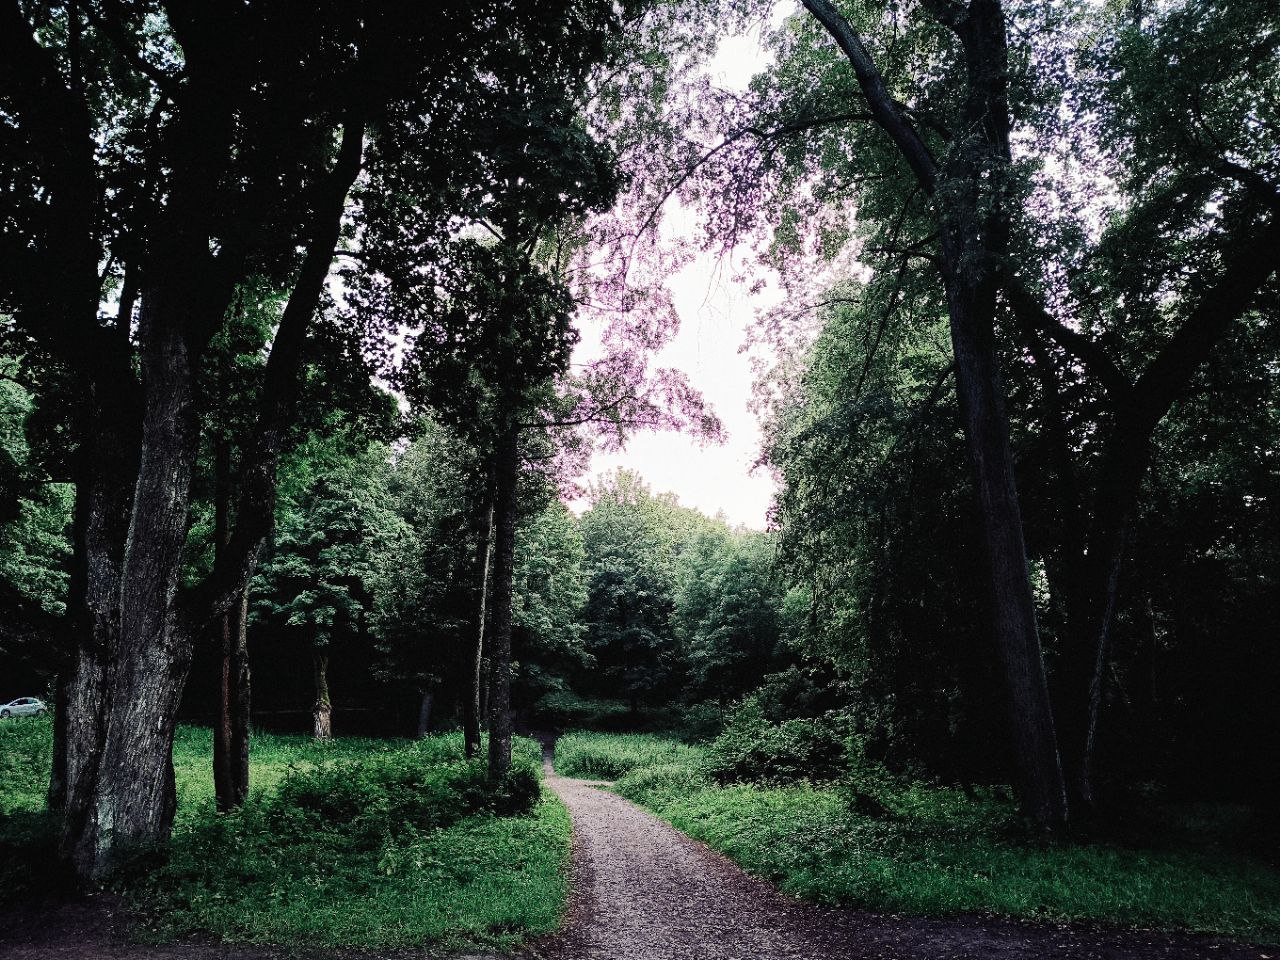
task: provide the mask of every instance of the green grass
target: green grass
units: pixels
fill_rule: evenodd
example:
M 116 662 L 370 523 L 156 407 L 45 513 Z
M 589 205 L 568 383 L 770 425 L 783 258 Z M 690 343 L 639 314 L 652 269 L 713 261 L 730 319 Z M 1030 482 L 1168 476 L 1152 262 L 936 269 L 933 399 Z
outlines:
M 555 764 L 557 771 L 563 775 L 587 779 L 614 780 L 637 768 L 675 763 L 694 764 L 700 761 L 705 751 L 699 747 L 686 745 L 678 741 L 649 734 L 619 734 L 573 731 L 562 736 L 556 741 Z
M 363 948 L 510 946 L 558 927 L 566 896 L 571 830 L 567 810 L 537 783 L 540 749 L 533 741 L 517 740 L 515 773 L 502 791 L 485 786 L 483 764 L 464 760 L 460 735 L 431 737 L 418 741 L 340 739 L 320 744 L 305 736 L 254 735 L 251 767 L 252 796 L 243 810 L 229 815 L 216 814 L 210 777 L 211 734 L 207 729 L 183 727 L 174 742 L 179 805 L 168 863 L 126 879 L 122 887 L 139 912 L 135 935 L 146 941 L 167 941 L 192 933 L 212 934 L 228 941 Z M 51 839 L 41 811 L 49 761 L 50 725 L 42 720 L 0 727 L 0 853 L 25 846 L 36 862 Z
M 1097 921 L 1132 927 L 1174 929 L 1230 935 L 1263 942 L 1280 941 L 1280 871 L 1225 844 L 1221 828 L 1231 818 L 1220 818 L 1213 836 L 1195 822 L 1203 810 L 1177 810 L 1165 825 L 1178 828 L 1158 842 L 1043 845 L 1028 841 L 1010 804 L 992 796 L 972 800 L 953 790 L 901 784 L 890 795 L 877 783 L 878 794 L 891 812 L 881 817 L 858 814 L 842 789 L 799 785 L 715 784 L 705 775 L 698 752 L 672 741 L 665 748 L 652 737 L 589 737 L 592 766 L 608 767 L 599 754 L 616 747 L 615 769 L 630 768 L 613 789 L 791 894 L 808 900 L 920 915 L 987 912 L 1028 919 Z M 634 762 L 645 754 L 659 758 L 650 767 Z M 587 745 L 574 743 L 574 765 Z

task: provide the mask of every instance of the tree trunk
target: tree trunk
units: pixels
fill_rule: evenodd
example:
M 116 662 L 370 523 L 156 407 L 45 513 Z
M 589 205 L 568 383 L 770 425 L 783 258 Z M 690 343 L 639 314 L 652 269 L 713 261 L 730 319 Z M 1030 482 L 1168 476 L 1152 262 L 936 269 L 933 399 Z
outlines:
M 228 610 L 217 619 L 213 630 L 219 665 L 217 673 L 218 713 L 214 728 L 212 765 L 216 808 L 222 813 L 234 808 L 232 777 L 232 651 L 233 643 L 231 614 Z M 215 568 L 225 562 L 225 553 L 230 531 L 231 477 L 230 446 L 225 437 L 219 437 L 215 443 L 214 458 L 214 532 Z
M 975 330 L 963 298 L 956 297 L 951 309 L 959 401 L 975 479 L 991 576 L 995 635 L 1009 698 L 1015 760 L 1024 810 L 1039 826 L 1059 830 L 1067 820 L 1066 795 L 1029 578 L 1005 412 L 998 387 L 990 328 Z
M 313 654 L 313 662 L 316 697 L 313 709 L 313 736 L 320 740 L 328 740 L 332 737 L 331 722 L 331 702 L 327 676 L 328 660 L 328 653 L 318 648 Z
M 1007 196 L 1010 165 L 1007 38 L 1000 0 L 972 0 L 967 4 L 928 4 L 930 11 L 961 40 L 967 87 L 957 135 L 941 168 L 910 119 L 894 99 L 857 31 L 829 0 L 801 0 L 842 49 L 876 121 L 894 143 L 922 191 L 933 199 L 955 357 L 957 389 L 990 567 L 995 634 L 1009 698 L 1015 762 L 1025 812 L 1050 831 L 1066 825 L 1066 795 L 1027 565 L 1004 399 L 995 357 L 994 334 L 998 265 L 1006 253 L 1008 233 Z
M 516 498 L 519 467 L 519 427 L 513 420 L 505 428 L 498 442 L 495 459 L 495 534 L 489 650 L 490 675 L 489 682 L 489 741 L 488 774 L 491 781 L 500 781 L 510 768 L 512 752 L 512 719 L 510 709 L 512 604 L 516 526 Z
M 229 672 L 232 688 L 231 698 L 230 775 L 232 805 L 239 807 L 247 798 L 250 785 L 251 676 L 247 642 L 247 622 L 249 598 L 247 588 L 236 608 L 235 633 Z
M 420 738 L 429 734 L 431 717 L 435 694 L 433 685 L 429 685 L 420 691 L 421 698 L 417 724 L 416 735 Z
M 1149 464 L 1150 437 L 1120 421 L 1114 425 L 1100 467 L 1089 534 L 1087 555 L 1080 560 L 1080 572 L 1073 577 L 1081 583 L 1082 597 L 1077 605 L 1075 622 L 1070 625 L 1071 649 L 1065 652 L 1062 715 L 1066 720 L 1065 751 L 1072 797 L 1086 811 L 1097 808 L 1094 772 L 1100 714 L 1106 691 L 1106 674 L 1129 524 L 1137 507 L 1142 480 Z
M 477 604 L 476 641 L 469 668 L 470 689 L 464 700 L 464 743 L 465 755 L 470 759 L 479 755 L 481 744 L 481 723 L 482 711 L 486 705 L 482 701 L 484 647 L 494 524 L 494 506 L 492 497 L 486 496 L 486 503 L 477 546 L 477 563 L 480 573 Z
M 214 725 L 212 766 L 216 807 L 219 812 L 226 812 L 234 807 L 232 777 L 232 683 L 231 670 L 232 648 L 232 627 L 229 614 L 223 614 L 217 624 L 219 659 L 219 668 L 217 672 L 218 714 Z
M 86 765 L 96 774 L 69 786 L 70 803 L 62 846 L 83 882 L 98 883 L 130 856 L 150 852 L 168 840 L 176 803 L 171 754 L 177 712 L 191 657 L 191 637 L 177 626 L 173 599 L 177 590 L 187 526 L 188 502 L 198 440 L 193 394 L 194 360 L 182 331 L 196 323 L 189 289 L 153 287 L 144 295 L 140 334 L 143 380 L 145 395 L 141 454 L 125 551 L 119 578 L 119 627 L 113 651 L 108 644 L 105 657 L 81 656 L 77 665 L 76 717 L 93 729 L 78 731 L 68 728 L 68 746 L 74 739 L 93 754 Z
M 1003 388 L 996 359 L 994 325 L 998 288 L 998 260 L 1007 250 L 1007 180 L 1010 161 L 1007 92 L 1007 51 L 1002 8 L 996 0 L 973 0 L 957 33 L 964 46 L 968 77 L 965 113 L 966 140 L 954 144 L 934 199 L 956 367 L 957 393 L 978 500 L 989 565 L 995 636 L 1009 701 L 1015 764 L 1024 812 L 1043 829 L 1064 829 L 1068 816 L 1066 792 L 1029 574 Z

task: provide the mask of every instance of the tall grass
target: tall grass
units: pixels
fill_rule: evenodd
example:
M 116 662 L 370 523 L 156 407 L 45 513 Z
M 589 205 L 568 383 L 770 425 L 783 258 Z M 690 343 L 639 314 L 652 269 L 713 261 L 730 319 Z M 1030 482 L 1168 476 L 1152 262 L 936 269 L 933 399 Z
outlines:
M 588 779 L 616 780 L 634 769 L 672 763 L 695 764 L 706 754 L 703 748 L 684 744 L 671 739 L 648 734 L 614 734 L 583 731 L 573 731 L 562 736 L 556 741 L 554 767 L 560 775 Z

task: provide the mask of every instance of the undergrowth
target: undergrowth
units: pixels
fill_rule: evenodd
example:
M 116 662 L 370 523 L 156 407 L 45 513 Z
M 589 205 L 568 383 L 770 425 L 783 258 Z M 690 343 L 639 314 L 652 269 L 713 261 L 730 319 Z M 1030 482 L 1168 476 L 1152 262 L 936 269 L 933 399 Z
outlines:
M 434 736 L 415 741 L 340 739 L 322 743 L 303 736 L 254 735 L 251 770 L 252 794 L 243 809 L 227 815 L 215 812 L 210 776 L 211 736 L 208 729 L 183 727 L 176 736 L 174 757 L 179 803 L 172 843 L 166 863 L 124 876 L 118 886 L 135 907 L 137 937 L 158 943 L 197 933 L 232 941 L 377 949 L 432 945 L 458 949 L 479 945 L 506 947 L 557 928 L 566 895 L 570 832 L 568 813 L 555 797 L 541 794 L 539 745 L 518 738 L 511 775 L 496 788 L 486 782 L 483 762 L 464 759 L 461 735 Z M 0 855 L 28 867 L 4 889 L 7 900 L 48 891 L 39 873 L 52 859 L 56 833 L 41 808 L 48 775 L 50 727 L 46 720 L 0 725 Z
M 842 779 L 804 782 L 785 761 L 786 776 L 760 782 L 727 774 L 726 758 L 749 756 L 741 742 L 698 748 L 654 737 L 573 733 L 560 740 L 568 747 L 563 761 L 557 744 L 557 770 L 573 776 L 621 776 L 611 788 L 793 895 L 812 901 L 919 915 L 985 912 L 1046 921 L 1095 921 L 1133 927 L 1174 929 L 1231 935 L 1264 942 L 1280 941 L 1280 870 L 1242 850 L 1240 831 L 1248 821 L 1240 811 L 1223 809 L 1213 818 L 1200 809 L 1167 808 L 1157 812 L 1166 829 L 1162 836 L 1113 838 L 1108 841 L 1046 844 L 1028 834 L 1012 803 L 1001 792 L 981 790 L 970 797 L 958 790 L 889 778 L 882 770 L 850 762 Z M 811 747 L 809 732 L 795 737 L 805 751 Z

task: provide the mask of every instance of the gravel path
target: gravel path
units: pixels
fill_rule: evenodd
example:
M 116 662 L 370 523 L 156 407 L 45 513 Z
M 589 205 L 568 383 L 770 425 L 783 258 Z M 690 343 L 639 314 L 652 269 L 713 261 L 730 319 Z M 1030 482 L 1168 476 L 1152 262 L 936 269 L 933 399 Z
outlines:
M 704 960 L 891 958 L 898 960 L 1089 958 L 1223 958 L 1260 960 L 1270 955 L 1256 948 L 1196 937 L 1024 924 L 983 917 L 932 919 L 902 918 L 851 910 L 826 909 L 790 899 L 635 805 L 588 782 L 556 776 L 548 764 L 548 783 L 570 809 L 574 825 L 574 892 L 564 932 L 535 945 L 531 955 L 552 960 Z

